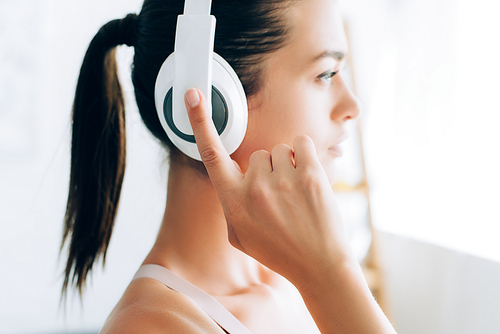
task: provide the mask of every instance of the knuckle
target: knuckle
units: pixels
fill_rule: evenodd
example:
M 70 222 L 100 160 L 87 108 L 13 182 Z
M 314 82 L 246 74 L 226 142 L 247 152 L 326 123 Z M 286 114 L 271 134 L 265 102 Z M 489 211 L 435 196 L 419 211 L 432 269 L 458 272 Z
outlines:
M 317 170 L 313 168 L 308 168 L 303 171 L 301 178 L 303 186 L 304 187 L 306 191 L 315 191 L 319 188 L 321 187 L 320 181 L 319 174 Z
M 291 147 L 289 145 L 283 143 L 276 145 L 273 149 L 273 155 L 279 152 L 284 152 L 291 151 Z
M 277 187 L 279 191 L 284 192 L 289 192 L 293 191 L 293 184 L 291 180 L 285 177 L 279 177 L 277 181 Z
M 313 140 L 307 135 L 298 135 L 294 140 L 294 147 L 296 148 L 298 147 L 303 149 L 301 150 L 314 151 L 315 149 L 315 145 Z
M 265 200 L 267 194 L 266 187 L 260 182 L 256 180 L 253 181 L 249 191 L 249 199 L 253 202 L 260 203 L 260 202 Z
M 195 129 L 203 126 L 207 121 L 207 117 L 204 113 L 198 112 L 193 112 L 192 111 L 190 120 L 192 128 Z
M 222 159 L 222 152 L 218 147 L 212 146 L 206 146 L 200 149 L 200 156 L 206 167 L 209 168 L 218 164 L 219 164 Z
M 269 161 L 270 159 L 270 154 L 268 151 L 262 150 L 257 150 L 252 153 L 249 159 L 249 163 L 252 164 L 258 163 L 261 161 Z
M 307 135 L 303 134 L 299 135 L 295 138 L 295 140 L 296 142 L 300 143 L 313 144 L 313 140 Z
M 270 153 L 267 151 L 262 149 L 260 150 L 254 151 L 251 156 L 253 156 L 257 158 L 265 158 L 269 157 Z

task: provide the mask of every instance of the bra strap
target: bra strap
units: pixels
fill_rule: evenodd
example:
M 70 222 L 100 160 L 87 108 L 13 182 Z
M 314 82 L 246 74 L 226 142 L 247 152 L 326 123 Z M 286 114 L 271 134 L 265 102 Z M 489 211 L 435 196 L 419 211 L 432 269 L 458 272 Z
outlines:
M 134 277 L 134 280 L 139 278 L 146 277 L 154 279 L 162 283 L 168 287 L 189 297 L 221 327 L 228 333 L 237 334 L 252 334 L 249 330 L 232 314 L 213 297 L 193 284 L 175 274 L 168 269 L 162 266 L 151 264 L 147 264 L 141 266 Z

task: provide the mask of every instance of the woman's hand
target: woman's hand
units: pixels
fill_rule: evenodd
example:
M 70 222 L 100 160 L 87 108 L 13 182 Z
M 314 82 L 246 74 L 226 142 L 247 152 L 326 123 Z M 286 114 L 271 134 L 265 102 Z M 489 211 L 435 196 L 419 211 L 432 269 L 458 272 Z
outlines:
M 271 152 L 257 151 L 251 155 L 247 171 L 244 175 L 236 162 L 232 161 L 221 142 L 210 117 L 206 114 L 206 102 L 201 92 L 191 89 L 186 95 L 186 106 L 200 154 L 222 205 L 226 218 L 231 244 L 289 280 L 297 287 L 317 325 L 322 333 L 396 333 L 372 296 L 359 266 L 351 253 L 334 196 L 326 175 L 318 160 L 313 142 L 308 136 L 298 136 L 293 143 L 293 149 L 284 144 L 278 145 Z
M 297 286 L 308 284 L 329 267 L 333 267 L 347 260 L 352 260 L 348 243 L 334 195 L 325 172 L 318 159 L 313 141 L 307 136 L 298 136 L 293 143 L 293 149 L 285 144 L 278 145 L 270 152 L 262 150 L 255 152 L 251 155 L 247 172 L 243 174 L 235 161 L 231 159 L 221 142 L 214 126 L 206 111 L 206 101 L 202 93 L 196 90 L 190 90 L 186 95 L 186 105 L 200 154 L 223 207 L 228 225 L 229 239 L 232 245 L 251 256 L 261 263 L 285 277 Z

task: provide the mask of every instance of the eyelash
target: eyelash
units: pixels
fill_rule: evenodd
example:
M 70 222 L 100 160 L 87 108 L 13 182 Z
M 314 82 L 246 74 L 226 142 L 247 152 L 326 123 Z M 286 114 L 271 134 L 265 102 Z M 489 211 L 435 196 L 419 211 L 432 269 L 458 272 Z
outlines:
M 340 71 L 336 71 L 330 70 L 326 72 L 318 76 L 319 77 L 317 78 L 326 83 L 331 84 L 331 79 Z

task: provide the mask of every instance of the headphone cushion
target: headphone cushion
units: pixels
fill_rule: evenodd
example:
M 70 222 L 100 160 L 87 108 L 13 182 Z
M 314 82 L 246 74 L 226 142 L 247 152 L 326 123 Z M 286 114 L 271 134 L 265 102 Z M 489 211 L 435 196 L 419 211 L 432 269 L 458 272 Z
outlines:
M 245 136 L 248 118 L 248 110 L 246 98 L 241 82 L 232 68 L 222 57 L 214 52 L 212 80 L 212 106 L 213 113 L 212 117 L 220 136 L 221 140 L 229 154 L 233 153 L 239 146 Z M 156 81 L 155 90 L 155 103 L 160 121 L 169 138 L 182 152 L 195 159 L 200 160 L 200 159 L 193 135 L 183 133 L 176 128 L 171 116 L 172 112 L 171 101 L 174 67 L 174 52 L 166 60 L 161 68 Z

